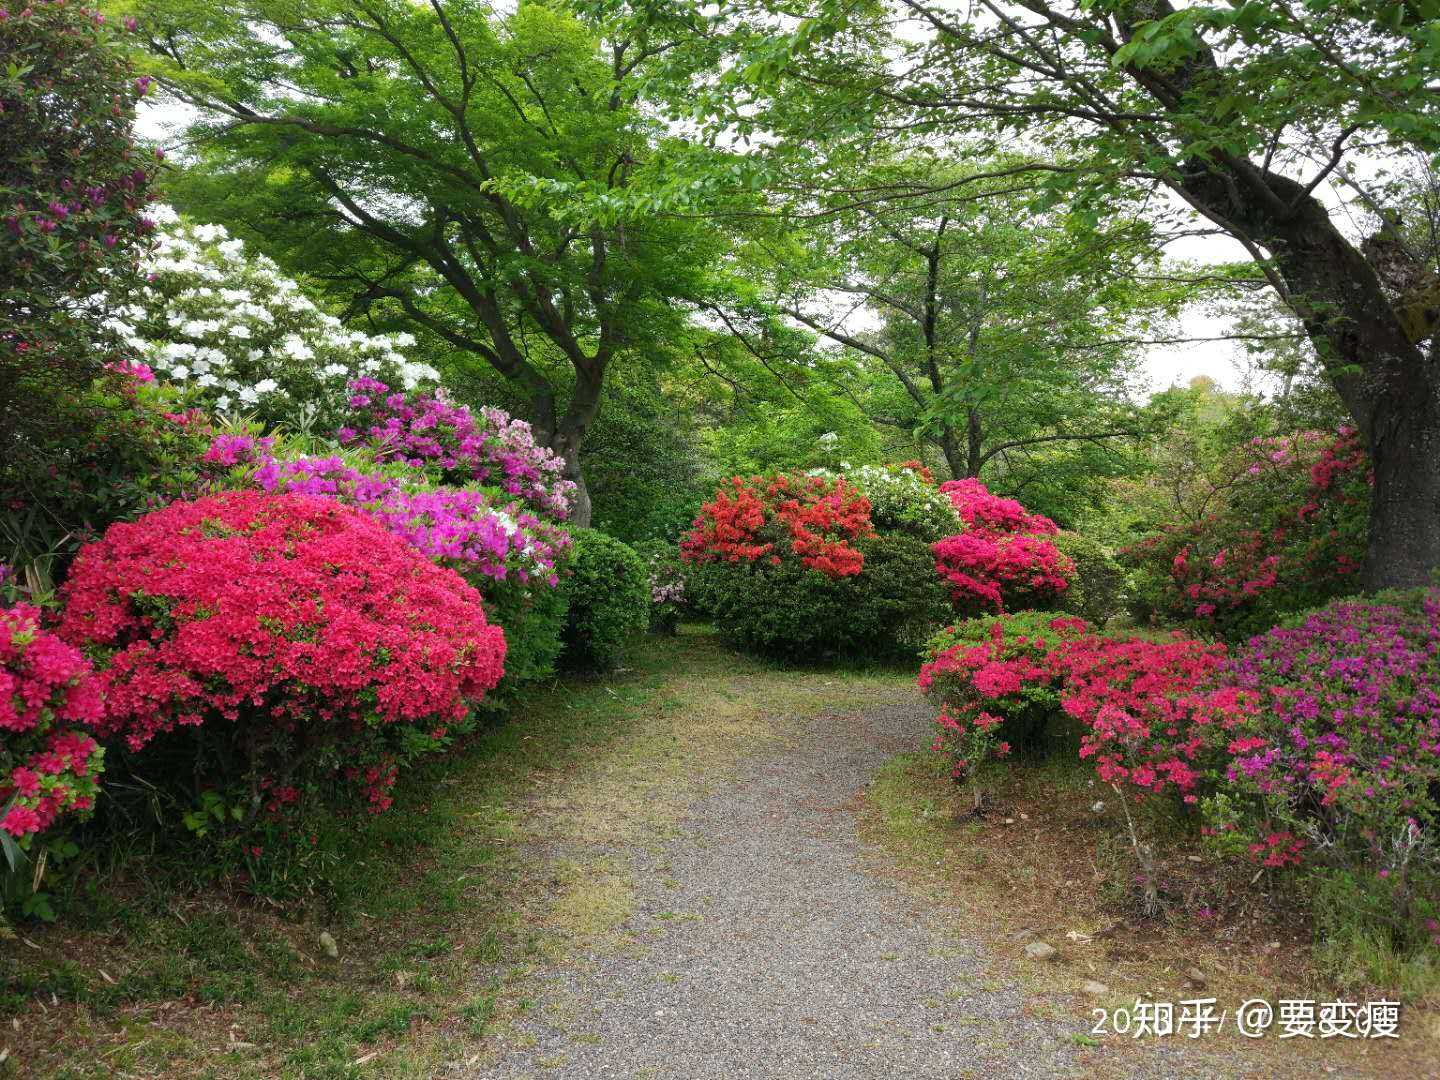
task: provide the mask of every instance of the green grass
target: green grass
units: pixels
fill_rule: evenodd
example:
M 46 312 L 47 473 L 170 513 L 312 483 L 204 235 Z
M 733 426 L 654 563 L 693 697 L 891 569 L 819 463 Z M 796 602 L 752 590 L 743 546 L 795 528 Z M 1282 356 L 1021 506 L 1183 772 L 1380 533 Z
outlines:
M 777 736 L 775 717 L 863 705 L 873 696 L 908 693 L 909 676 L 894 669 L 791 671 L 731 654 L 709 633 L 689 626 L 677 639 L 648 639 L 626 670 L 606 681 L 563 680 L 541 689 L 448 757 L 403 776 L 390 812 L 334 829 L 335 853 L 324 891 L 305 905 L 278 907 L 219 890 L 195 870 L 137 844 L 103 873 L 75 882 L 56 925 L 20 925 L 17 938 L 0 942 L 0 1019 L 11 1073 L 89 1078 L 129 1071 L 161 1076 L 270 1077 L 422 1076 L 482 1059 L 511 1020 L 535 1007 L 525 977 L 540 965 L 614 938 L 630 909 L 633 884 L 614 844 L 656 844 L 672 834 L 688 800 L 746 752 Z M 334 935 L 340 957 L 329 959 L 318 942 L 322 930 Z M 540 861 L 535 841 L 559 855 Z

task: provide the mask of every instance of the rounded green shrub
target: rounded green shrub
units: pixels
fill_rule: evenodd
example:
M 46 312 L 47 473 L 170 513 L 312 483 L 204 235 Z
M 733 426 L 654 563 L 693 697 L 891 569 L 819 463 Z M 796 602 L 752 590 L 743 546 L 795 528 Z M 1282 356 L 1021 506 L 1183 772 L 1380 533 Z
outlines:
M 799 661 L 851 657 L 891 658 L 910 654 L 951 615 L 946 590 L 934 571 L 934 557 L 927 542 L 910 534 L 868 536 L 854 545 L 864 554 L 864 568 L 860 574 L 836 578 L 807 567 L 798 560 L 710 563 L 692 570 L 691 594 L 700 608 L 709 612 L 725 638 L 741 648 L 785 660 Z
M 1075 564 L 1076 572 L 1069 586 L 1058 598 L 1058 609 L 1077 615 L 1099 626 L 1121 611 L 1124 603 L 1125 571 L 1107 547 L 1096 540 L 1080 533 L 1062 530 L 1049 538 L 1054 545 Z
M 568 608 L 563 635 L 562 662 L 573 668 L 600 671 L 616 668 L 635 638 L 646 631 L 650 617 L 649 571 L 644 559 L 628 545 L 596 530 L 572 529 L 573 549 L 569 574 L 561 584 Z
M 504 630 L 507 646 L 505 673 L 492 697 L 499 705 L 514 697 L 524 685 L 553 675 L 562 651 L 567 612 L 565 591 L 561 588 L 529 587 L 511 582 L 488 582 L 482 592 L 488 617 Z

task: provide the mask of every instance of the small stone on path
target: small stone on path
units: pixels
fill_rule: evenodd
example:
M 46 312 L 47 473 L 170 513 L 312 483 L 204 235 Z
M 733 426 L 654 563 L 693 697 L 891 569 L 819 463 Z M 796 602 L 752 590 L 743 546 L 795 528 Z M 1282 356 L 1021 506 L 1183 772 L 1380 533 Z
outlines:
M 1027 944 L 1024 951 L 1029 958 L 1043 961 L 1056 959 L 1058 952 L 1054 947 L 1043 941 L 1035 941 Z

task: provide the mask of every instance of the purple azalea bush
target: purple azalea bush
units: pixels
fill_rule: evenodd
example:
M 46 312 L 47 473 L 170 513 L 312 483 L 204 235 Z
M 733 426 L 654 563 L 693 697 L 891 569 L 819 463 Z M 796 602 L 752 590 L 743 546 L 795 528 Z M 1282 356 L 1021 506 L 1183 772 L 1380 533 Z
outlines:
M 352 381 L 350 405 L 354 413 L 338 435 L 343 446 L 368 446 L 378 457 L 438 471 L 445 483 L 475 483 L 496 487 L 526 503 L 535 513 L 559 523 L 564 522 L 577 486 L 564 477 L 564 462 L 547 448 L 537 443 L 530 425 L 496 408 L 483 408 L 476 412 L 447 400 L 442 390 L 410 394 L 390 392 L 390 388 L 376 379 L 364 378 Z
M 1228 808 L 1216 830 L 1244 836 L 1252 854 L 1271 867 L 1297 863 L 1339 868 L 1389 884 L 1401 905 L 1429 904 L 1440 860 L 1440 592 L 1335 602 L 1251 639 L 1233 654 L 1224 672 L 1225 681 L 1257 695 L 1257 706 L 1244 724 L 1230 732 L 1220 806 Z
M 423 487 L 423 473 L 405 477 L 404 470 L 364 469 L 337 455 L 275 458 L 273 439 L 241 434 L 216 436 L 204 458 L 207 464 L 224 468 L 244 465 L 246 482 L 269 493 L 298 493 L 331 498 L 359 509 L 430 557 L 465 573 L 480 585 L 484 580 L 558 586 L 557 563 L 570 546 L 570 537 L 559 525 L 543 520 L 517 499 L 500 505 L 489 492 L 471 487 Z

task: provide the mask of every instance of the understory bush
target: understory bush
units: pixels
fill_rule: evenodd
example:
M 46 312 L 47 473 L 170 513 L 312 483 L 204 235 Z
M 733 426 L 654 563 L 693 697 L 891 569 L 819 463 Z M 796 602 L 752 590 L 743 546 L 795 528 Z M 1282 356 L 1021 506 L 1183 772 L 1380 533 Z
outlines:
M 177 502 L 130 523 L 117 523 L 78 556 L 60 596 L 65 604 L 55 630 L 63 640 L 93 655 L 105 709 L 94 730 L 138 753 L 161 734 L 192 732 L 192 776 L 149 776 L 153 784 L 186 783 L 238 798 L 245 817 L 295 802 L 309 788 L 335 781 L 362 789 L 372 810 L 385 809 L 397 770 L 420 754 L 442 750 L 501 676 L 506 648 L 501 628 L 487 624 L 479 594 L 454 572 L 435 565 L 369 518 L 332 501 L 308 496 L 236 492 Z
M 697 608 L 710 615 L 726 639 L 744 649 L 791 661 L 863 656 L 888 657 L 910 654 L 950 615 L 945 590 L 937 576 L 930 542 L 935 528 L 923 524 L 936 509 L 934 489 L 911 479 L 912 473 L 874 469 L 863 481 L 884 492 L 883 530 L 875 527 L 870 500 L 847 478 L 824 473 L 730 480 L 704 508 L 680 549 L 690 567 L 690 590 Z
M 642 557 L 626 544 L 594 529 L 573 530 L 574 550 L 568 573 L 561 584 L 567 608 L 562 659 L 569 667 L 590 671 L 607 671 L 619 666 L 638 637 L 649 628 L 651 591 L 648 566 Z
M 1223 475 L 1214 478 L 1208 513 L 1192 521 L 1169 523 L 1121 552 L 1133 570 L 1133 607 L 1137 618 L 1189 624 L 1238 641 L 1272 627 L 1279 619 L 1352 590 L 1364 553 L 1372 477 L 1363 447 L 1355 431 L 1343 428 L 1337 435 L 1309 431 L 1283 437 L 1254 438 L 1227 460 Z
M 709 564 L 698 569 L 696 589 L 724 637 L 740 648 L 789 661 L 841 658 L 887 658 L 910 655 L 950 613 L 943 588 L 935 577 L 929 544 L 910 535 L 869 536 L 854 546 L 864 560 L 864 571 L 856 575 L 831 576 L 809 568 L 797 559 L 783 559 L 777 564 L 764 561 Z
M 687 587 L 686 567 L 682 561 L 678 547 L 673 543 L 662 540 L 648 540 L 631 545 L 646 562 L 650 592 L 650 629 L 658 634 L 673 635 L 676 631 L 681 617 L 689 608 L 691 594 Z
M 1079 532 L 1060 530 L 1049 538 L 1059 552 L 1073 564 L 1074 571 L 1067 588 L 1060 593 L 1057 606 L 1062 610 L 1079 616 L 1101 627 L 1124 609 L 1125 570 L 1108 548 L 1099 542 Z

